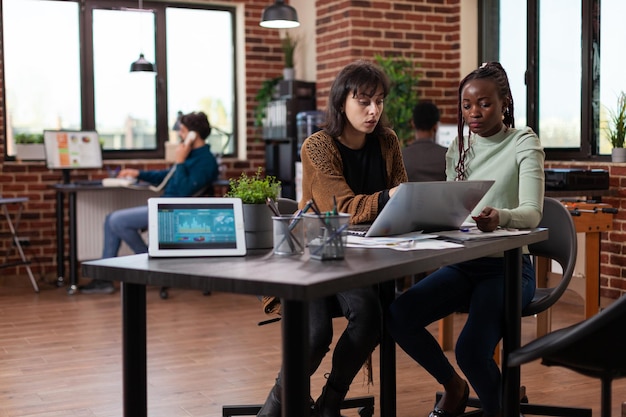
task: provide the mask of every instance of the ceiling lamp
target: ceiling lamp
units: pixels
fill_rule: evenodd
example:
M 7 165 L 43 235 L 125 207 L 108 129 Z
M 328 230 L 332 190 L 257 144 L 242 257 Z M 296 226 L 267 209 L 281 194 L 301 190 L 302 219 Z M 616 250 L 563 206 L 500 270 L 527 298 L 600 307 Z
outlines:
M 139 59 L 133 62 L 130 67 L 130 72 L 156 72 L 156 68 L 154 64 L 145 59 L 143 53 L 140 53 Z
M 147 60 L 146 60 L 143 54 L 144 53 L 140 53 L 139 59 L 133 62 L 130 67 L 130 72 L 152 72 L 156 73 L 156 66 Z M 138 0 L 138 7 L 139 11 L 142 11 L 142 0 Z
M 265 8 L 263 11 L 260 26 L 267 28 L 283 29 L 290 28 L 294 28 L 300 26 L 295 8 L 292 7 L 284 3 L 284 0 L 276 0 L 274 4 Z

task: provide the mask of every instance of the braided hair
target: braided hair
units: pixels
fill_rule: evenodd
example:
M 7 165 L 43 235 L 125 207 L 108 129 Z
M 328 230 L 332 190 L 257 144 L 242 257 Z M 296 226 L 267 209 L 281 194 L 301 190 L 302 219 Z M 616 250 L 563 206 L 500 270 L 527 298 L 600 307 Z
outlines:
M 469 138 L 471 131 L 468 135 L 468 143 L 466 148 L 463 137 L 465 122 L 462 112 L 462 92 L 467 82 L 478 79 L 491 79 L 497 88 L 499 98 L 503 101 L 505 105 L 503 117 L 503 124 L 507 127 L 515 128 L 514 115 L 514 104 L 508 78 L 505 70 L 499 62 L 486 62 L 466 76 L 460 83 L 458 90 L 458 105 L 457 109 L 458 119 L 458 140 L 459 160 L 455 169 L 456 173 L 456 180 L 464 180 L 466 177 L 466 172 L 465 161 L 471 145 Z

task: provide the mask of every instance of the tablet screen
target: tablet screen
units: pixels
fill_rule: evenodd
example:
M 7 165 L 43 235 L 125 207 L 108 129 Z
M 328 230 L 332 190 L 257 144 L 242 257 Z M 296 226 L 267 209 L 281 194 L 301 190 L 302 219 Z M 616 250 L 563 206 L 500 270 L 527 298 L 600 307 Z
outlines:
M 245 243 L 244 239 L 241 200 L 228 198 L 154 198 L 149 200 L 149 255 L 154 256 L 217 256 L 240 255 L 245 254 Z

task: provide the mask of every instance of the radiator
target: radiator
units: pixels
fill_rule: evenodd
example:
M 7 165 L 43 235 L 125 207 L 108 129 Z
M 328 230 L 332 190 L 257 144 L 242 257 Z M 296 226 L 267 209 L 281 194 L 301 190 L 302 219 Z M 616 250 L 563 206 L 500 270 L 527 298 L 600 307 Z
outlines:
M 102 256 L 104 234 L 103 229 L 104 221 L 107 214 L 117 209 L 147 205 L 147 198 L 159 196 L 150 190 L 139 190 L 112 188 L 98 191 L 82 191 L 77 193 L 76 197 L 77 257 L 79 261 L 98 259 Z M 123 243 L 119 253 L 120 256 L 134 253 Z

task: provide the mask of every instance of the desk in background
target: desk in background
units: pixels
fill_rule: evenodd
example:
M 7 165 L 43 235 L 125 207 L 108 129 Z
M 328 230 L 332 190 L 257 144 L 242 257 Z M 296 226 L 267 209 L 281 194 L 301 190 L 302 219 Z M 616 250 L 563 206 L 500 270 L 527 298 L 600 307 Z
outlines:
M 78 288 L 78 261 L 101 258 L 103 239 L 103 226 L 105 216 L 113 210 L 147 204 L 147 199 L 159 195 L 148 189 L 141 190 L 119 187 L 104 187 L 100 184 L 70 184 L 56 184 L 49 186 L 56 191 L 57 266 L 57 286 L 63 286 L 67 278 L 69 295 L 76 293 Z M 67 195 L 68 202 L 69 266 L 69 276 L 65 276 L 65 217 L 64 200 Z M 79 240 L 79 234 L 81 230 L 86 232 L 85 239 Z M 79 246 L 81 244 L 84 254 L 79 257 Z M 131 254 L 130 249 L 125 254 Z
M 506 284 L 505 291 L 505 325 L 503 359 L 504 415 L 511 416 L 519 415 L 519 395 L 520 375 L 519 368 L 508 368 L 506 359 L 509 352 L 519 347 L 521 342 L 521 294 L 522 246 L 547 239 L 548 230 L 539 229 L 529 234 L 498 239 L 469 242 L 463 248 L 401 252 L 388 249 L 371 249 L 347 248 L 345 261 L 322 261 L 309 260 L 308 251 L 300 258 L 274 256 L 265 250 L 245 257 L 221 258 L 150 258 L 145 254 L 97 260 L 83 263 L 84 272 L 94 278 L 121 281 L 123 327 L 122 334 L 124 417 L 144 417 L 148 416 L 147 405 L 146 286 L 181 288 L 255 295 L 266 294 L 280 297 L 283 310 L 282 330 L 283 348 L 283 414 L 290 416 L 304 416 L 309 414 L 310 384 L 307 365 L 308 351 L 308 301 L 356 287 L 381 284 L 384 308 L 395 298 L 395 279 L 404 276 L 505 251 Z M 395 344 L 384 330 L 380 348 L 381 361 L 380 372 L 380 416 L 396 417 Z

